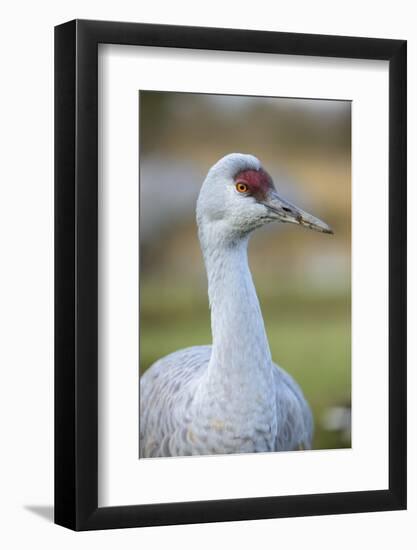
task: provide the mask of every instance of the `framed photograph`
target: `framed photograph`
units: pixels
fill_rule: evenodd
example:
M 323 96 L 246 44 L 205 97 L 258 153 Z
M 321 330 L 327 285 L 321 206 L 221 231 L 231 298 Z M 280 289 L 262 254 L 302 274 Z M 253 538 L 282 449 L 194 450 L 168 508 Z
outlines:
M 77 20 L 55 27 L 55 523 L 76 530 L 84 530 L 392 510 L 406 508 L 406 41 L 396 40 Z

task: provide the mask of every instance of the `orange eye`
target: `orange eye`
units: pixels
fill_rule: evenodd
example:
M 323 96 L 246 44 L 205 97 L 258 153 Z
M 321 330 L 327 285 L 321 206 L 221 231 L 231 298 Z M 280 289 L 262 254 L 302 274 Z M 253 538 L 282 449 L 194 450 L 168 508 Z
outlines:
M 236 190 L 240 193 L 247 193 L 249 189 L 247 184 L 240 182 L 239 181 L 236 185 Z

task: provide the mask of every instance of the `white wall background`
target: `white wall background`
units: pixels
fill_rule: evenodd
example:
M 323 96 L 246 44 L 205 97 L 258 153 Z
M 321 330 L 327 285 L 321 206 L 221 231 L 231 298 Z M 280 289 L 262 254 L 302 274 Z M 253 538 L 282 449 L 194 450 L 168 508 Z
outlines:
M 30 547 L 52 549 L 101 547 L 146 548 L 225 548 L 230 545 L 242 548 L 273 547 L 344 549 L 372 544 L 373 548 L 414 547 L 416 540 L 417 502 L 416 479 L 417 448 L 416 363 L 416 284 L 409 285 L 410 348 L 409 353 L 409 511 L 402 512 L 244 522 L 224 524 L 166 527 L 76 534 L 51 524 L 53 489 L 53 112 L 53 26 L 75 17 L 82 18 L 260 29 L 299 32 L 401 38 L 408 40 L 409 65 L 409 223 L 409 281 L 416 281 L 416 219 L 412 214 L 416 200 L 416 162 L 417 25 L 412 2 L 405 0 L 337 3 L 332 0 L 285 2 L 218 0 L 202 3 L 181 0 L 141 2 L 122 0 L 16 1 L 2 7 L 1 46 L 0 128 L 2 159 L 0 165 L 0 234 L 1 244 L 0 293 L 0 360 L 2 380 L 0 386 L 1 451 L 0 456 L 0 545 L 9 549 Z M 377 212 L 370 217 L 377 224 Z

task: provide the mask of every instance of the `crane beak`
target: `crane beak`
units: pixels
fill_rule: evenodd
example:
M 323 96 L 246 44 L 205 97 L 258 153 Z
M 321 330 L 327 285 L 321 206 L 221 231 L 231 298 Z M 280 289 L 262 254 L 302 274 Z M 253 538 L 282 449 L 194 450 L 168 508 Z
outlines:
M 313 216 L 294 205 L 283 199 L 275 191 L 271 191 L 268 195 L 267 199 L 261 202 L 268 210 L 272 219 L 286 223 L 291 223 L 298 224 L 316 231 L 329 234 L 333 234 L 333 230 L 323 221 Z

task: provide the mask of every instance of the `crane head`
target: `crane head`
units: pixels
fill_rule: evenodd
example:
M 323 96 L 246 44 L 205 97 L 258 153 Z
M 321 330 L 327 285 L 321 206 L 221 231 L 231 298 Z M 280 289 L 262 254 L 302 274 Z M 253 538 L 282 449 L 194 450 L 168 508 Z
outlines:
M 228 235 L 234 238 L 240 235 L 246 235 L 255 229 L 273 221 L 297 224 L 324 233 L 333 233 L 330 227 L 324 222 L 301 209 L 280 196 L 270 175 L 266 172 L 257 158 L 251 155 L 232 153 L 222 158 L 210 169 L 201 189 L 197 204 L 197 220 L 200 228 L 209 225 L 224 235 Z

